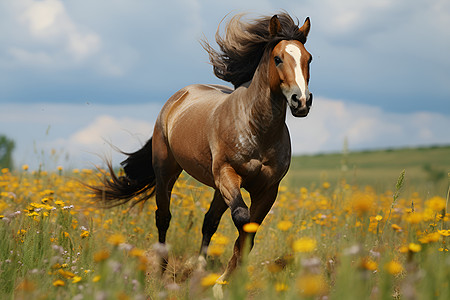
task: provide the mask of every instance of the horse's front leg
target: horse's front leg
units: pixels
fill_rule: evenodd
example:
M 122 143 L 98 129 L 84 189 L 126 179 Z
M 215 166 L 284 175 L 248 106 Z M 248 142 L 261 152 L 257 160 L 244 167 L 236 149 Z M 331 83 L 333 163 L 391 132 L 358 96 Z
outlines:
M 241 252 L 244 248 L 244 244 L 246 240 L 247 234 L 243 229 L 244 225 L 250 222 L 250 213 L 247 206 L 244 201 L 240 190 L 242 182 L 241 176 L 237 174 L 231 166 L 225 165 L 220 168 L 220 171 L 215 174 L 216 185 L 219 189 L 223 199 L 230 209 L 233 222 L 237 229 L 238 229 L 239 235 L 234 245 L 233 254 L 223 275 L 217 280 L 223 282 L 227 280 L 241 259 Z
M 214 288 L 215 295 L 219 298 L 223 297 L 222 290 L 220 284 L 228 280 L 228 279 L 238 264 L 241 260 L 242 255 L 247 255 L 253 246 L 254 242 L 255 233 L 246 233 L 242 228 L 238 228 L 239 232 L 239 236 L 236 241 L 234 247 L 233 255 L 229 262 L 225 271 L 218 280 L 218 282 Z M 248 222 L 253 222 L 260 225 L 270 210 L 277 197 L 278 189 L 278 183 L 270 187 L 257 192 L 250 193 L 252 203 L 250 209 L 250 217 Z M 244 245 L 245 245 L 248 252 L 242 253 Z M 250 243 L 247 245 L 244 243 Z

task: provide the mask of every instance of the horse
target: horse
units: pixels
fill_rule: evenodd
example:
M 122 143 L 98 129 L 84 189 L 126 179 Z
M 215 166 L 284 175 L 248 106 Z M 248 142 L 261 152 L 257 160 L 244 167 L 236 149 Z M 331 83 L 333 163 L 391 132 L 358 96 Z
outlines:
M 164 246 L 171 218 L 170 207 L 171 192 L 175 182 L 183 170 L 200 182 L 216 190 L 209 208 L 205 215 L 202 230 L 202 239 L 199 257 L 207 258 L 207 249 L 225 211 L 230 208 L 233 222 L 239 234 L 235 242 L 232 256 L 218 282 L 226 281 L 241 261 L 243 256 L 248 254 L 253 246 L 255 233 L 244 230 L 247 223 L 261 224 L 271 208 L 277 196 L 279 185 L 289 168 L 291 157 L 291 148 L 289 132 L 285 122 L 288 106 L 294 118 L 308 116 L 312 102 L 312 94 L 308 89 L 312 56 L 304 47 L 310 28 L 309 16 L 301 27 L 286 12 L 272 16 L 265 16 L 249 21 L 243 21 L 243 15 L 236 15 L 227 23 L 225 34 L 222 38 L 217 30 L 216 41 L 221 50 L 215 51 L 206 40 L 201 41 L 203 48 L 207 51 L 216 76 L 234 85 L 234 89 L 221 85 L 195 84 L 182 88 L 167 100 L 160 112 L 154 126 L 153 136 L 137 152 L 125 153 L 128 157 L 121 163 L 125 176 L 115 175 L 111 162 L 107 162 L 110 175 L 105 177 L 101 185 L 93 188 L 99 201 L 108 206 L 115 206 L 129 202 L 134 205 L 155 195 L 157 208 L 155 215 L 159 243 Z M 251 204 L 249 209 L 241 196 L 241 187 L 249 192 Z M 167 252 L 161 259 L 161 273 L 167 268 L 168 258 Z M 245 241 L 250 241 L 249 245 L 244 248 Z

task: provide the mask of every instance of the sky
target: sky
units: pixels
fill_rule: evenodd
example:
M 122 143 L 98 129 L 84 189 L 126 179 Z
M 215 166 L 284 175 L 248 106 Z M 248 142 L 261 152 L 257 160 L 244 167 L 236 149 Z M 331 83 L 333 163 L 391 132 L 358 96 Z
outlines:
M 285 10 L 302 23 L 307 16 L 311 18 L 311 30 L 305 46 L 313 56 L 309 89 L 314 95 L 313 108 L 307 118 L 295 119 L 287 113 L 294 154 L 309 154 L 340 151 L 346 139 L 351 150 L 450 144 L 450 17 L 450 2 L 446 0 L 362 0 L 288 1 L 279 0 L 221 1 L 180 0 L 176 1 L 76 0 L 0 0 L 0 132 L 16 142 L 14 157 L 16 164 L 53 168 L 58 165 L 77 168 L 89 167 L 99 162 L 102 155 L 110 156 L 116 164 L 124 158 L 113 149 L 112 145 L 126 151 L 134 151 L 152 135 L 153 124 L 164 102 L 179 89 L 192 83 L 225 83 L 214 77 L 208 58 L 199 41 L 204 37 L 213 43 L 216 30 L 224 17 L 245 12 L 251 16 L 270 15 Z

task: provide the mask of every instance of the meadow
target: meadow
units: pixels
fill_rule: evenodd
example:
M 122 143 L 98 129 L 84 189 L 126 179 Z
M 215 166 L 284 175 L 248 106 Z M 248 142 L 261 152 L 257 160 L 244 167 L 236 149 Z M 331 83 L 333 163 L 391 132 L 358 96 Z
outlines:
M 295 157 L 288 175 L 281 186 L 276 203 L 258 231 L 253 250 L 224 288 L 225 299 L 450 299 L 450 221 L 447 213 L 450 163 L 450 147 L 424 148 Z M 157 233 L 154 221 L 155 203 L 152 199 L 131 209 L 125 206 L 104 210 L 93 205 L 91 196 L 82 183 L 97 184 L 103 173 L 101 169 L 65 170 L 60 167 L 54 170 L 30 171 L 25 164 L 20 170 L 1 169 L 0 177 L 0 299 L 214 299 L 212 286 L 228 262 L 237 233 L 228 211 L 224 216 L 217 232 L 213 237 L 206 268 L 201 268 L 196 264 L 201 238 L 202 221 L 213 195 L 213 190 L 198 184 L 184 173 L 175 186 L 171 206 L 173 216 L 167 239 L 170 247 L 168 271 L 160 278 Z M 249 196 L 243 191 L 247 202 Z

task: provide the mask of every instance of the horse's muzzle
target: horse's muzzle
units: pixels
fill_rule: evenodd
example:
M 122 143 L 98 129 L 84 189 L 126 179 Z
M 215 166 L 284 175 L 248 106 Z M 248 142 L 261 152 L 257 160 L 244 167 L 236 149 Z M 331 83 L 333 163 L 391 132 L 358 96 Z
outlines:
M 309 98 L 304 105 L 294 108 L 291 106 L 290 105 L 291 112 L 294 117 L 304 117 L 308 115 L 311 105 L 312 107 L 313 96 L 311 92 Z

